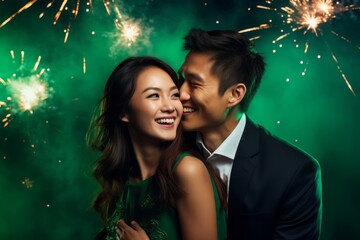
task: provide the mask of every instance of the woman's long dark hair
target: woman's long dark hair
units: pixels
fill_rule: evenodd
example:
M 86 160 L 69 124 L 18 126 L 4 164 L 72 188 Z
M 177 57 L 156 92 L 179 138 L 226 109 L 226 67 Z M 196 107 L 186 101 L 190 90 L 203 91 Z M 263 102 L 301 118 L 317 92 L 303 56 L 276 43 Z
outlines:
M 100 184 L 102 189 L 93 202 L 93 207 L 100 215 L 104 222 L 105 222 L 115 209 L 116 203 L 123 190 L 129 175 L 130 167 L 136 164 L 136 159 L 129 134 L 127 123 L 120 121 L 121 117 L 128 113 L 130 100 L 134 93 L 136 86 L 136 80 L 139 74 L 145 69 L 149 67 L 157 67 L 165 71 L 170 76 L 177 87 L 180 87 L 176 72 L 166 63 L 154 57 L 131 57 L 120 63 L 114 70 L 110 76 L 106 84 L 98 113 L 92 121 L 87 136 L 87 142 L 93 148 L 100 151 L 101 155 L 96 161 L 93 174 Z M 173 167 L 177 157 L 181 151 L 187 149 L 183 143 L 183 135 L 180 125 L 177 130 L 177 134 L 174 141 L 163 143 L 164 150 L 161 157 L 159 165 L 154 177 L 159 191 L 158 204 L 169 204 L 174 206 L 177 198 L 185 194 L 176 183 L 173 172 Z M 214 180 L 218 182 L 216 175 Z
M 135 156 L 128 130 L 128 125 L 119 119 L 129 112 L 129 102 L 134 93 L 136 86 L 136 80 L 139 74 L 145 69 L 149 67 L 157 67 L 165 71 L 172 79 L 178 88 L 179 84 L 176 72 L 167 64 L 157 58 L 149 57 L 131 57 L 120 63 L 114 70 L 107 81 L 98 114 L 93 120 L 87 135 L 87 140 L 91 147 L 98 150 L 102 153 L 100 157 L 96 162 L 93 172 L 94 177 L 98 180 L 102 188 L 101 192 L 97 195 L 94 201 L 93 206 L 98 212 L 105 222 L 109 215 L 114 211 L 116 203 L 123 189 L 129 175 L 130 166 L 136 162 Z M 181 148 L 182 136 L 180 133 L 181 129 L 179 127 L 176 139 L 169 143 L 164 143 L 165 146 L 155 178 L 160 192 L 159 197 L 160 202 L 167 202 L 172 204 L 175 202 L 175 198 L 183 193 L 176 184 L 172 171 L 172 167 Z

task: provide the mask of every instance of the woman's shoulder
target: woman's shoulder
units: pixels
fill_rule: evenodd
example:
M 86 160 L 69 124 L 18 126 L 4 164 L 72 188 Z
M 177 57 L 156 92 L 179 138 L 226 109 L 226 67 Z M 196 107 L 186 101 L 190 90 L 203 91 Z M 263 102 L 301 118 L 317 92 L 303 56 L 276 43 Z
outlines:
M 191 179 L 195 178 L 200 177 L 204 174 L 208 175 L 208 172 L 206 167 L 203 161 L 200 159 L 190 154 L 180 154 L 181 158 L 179 158 L 176 165 L 174 170 L 175 174 L 176 177 L 182 179 Z

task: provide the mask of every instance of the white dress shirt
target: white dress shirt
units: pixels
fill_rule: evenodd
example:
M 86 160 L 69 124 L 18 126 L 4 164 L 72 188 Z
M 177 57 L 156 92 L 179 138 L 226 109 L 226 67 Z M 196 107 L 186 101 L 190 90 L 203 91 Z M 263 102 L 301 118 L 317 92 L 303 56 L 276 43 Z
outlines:
M 229 188 L 230 176 L 234 158 L 241 138 L 245 127 L 246 121 L 246 115 L 243 113 L 236 127 L 230 134 L 215 151 L 211 153 L 206 147 L 200 133 L 197 134 L 196 142 L 203 155 L 219 175 L 225 184 L 227 189 L 227 193 L 229 193 Z

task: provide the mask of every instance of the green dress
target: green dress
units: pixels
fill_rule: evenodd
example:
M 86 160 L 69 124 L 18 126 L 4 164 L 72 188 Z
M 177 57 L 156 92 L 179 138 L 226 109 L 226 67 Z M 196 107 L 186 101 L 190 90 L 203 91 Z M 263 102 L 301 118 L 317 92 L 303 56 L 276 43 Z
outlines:
M 108 220 L 106 228 L 107 228 L 107 235 L 106 240 L 116 240 L 117 238 L 115 228 L 119 220 L 122 219 L 128 224 L 133 220 L 137 221 L 147 234 L 151 240 L 182 240 L 179 220 L 177 210 L 171 206 L 165 207 L 160 207 L 155 204 L 155 200 L 158 195 L 155 186 L 155 181 L 152 176 L 144 181 L 133 183 L 128 180 L 116 206 L 116 208 L 113 214 Z M 214 181 L 212 180 L 216 205 L 218 236 L 219 240 L 225 239 L 226 233 L 226 215 L 225 210 L 222 206 Z M 191 155 L 185 152 L 179 156 L 174 167 L 175 168 L 184 156 Z

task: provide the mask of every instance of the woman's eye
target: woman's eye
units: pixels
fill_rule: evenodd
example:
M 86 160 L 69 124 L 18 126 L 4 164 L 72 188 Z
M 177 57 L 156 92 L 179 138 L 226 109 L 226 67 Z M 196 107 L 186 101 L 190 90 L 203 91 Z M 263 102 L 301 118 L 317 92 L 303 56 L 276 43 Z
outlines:
M 175 93 L 171 96 L 176 99 L 180 97 L 180 93 Z
M 146 98 L 158 98 L 159 96 L 159 94 L 155 93 L 150 95 Z

